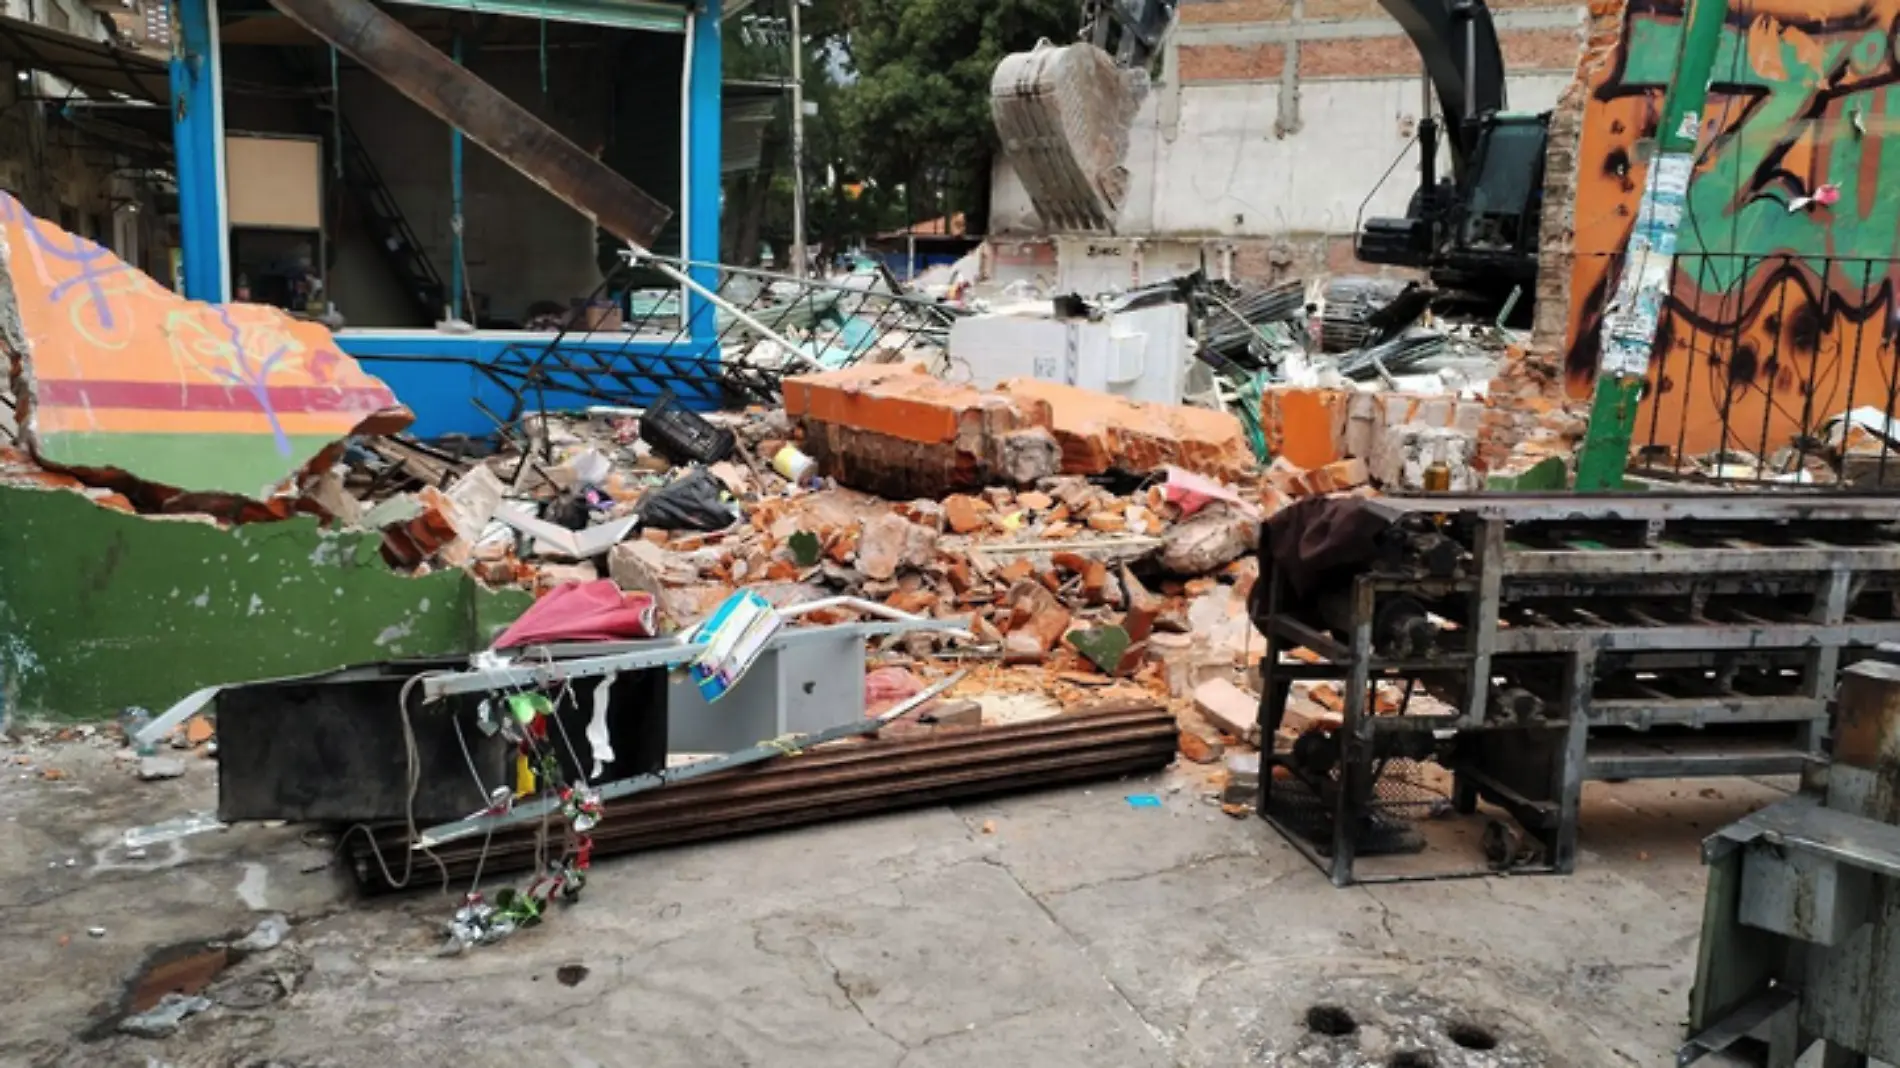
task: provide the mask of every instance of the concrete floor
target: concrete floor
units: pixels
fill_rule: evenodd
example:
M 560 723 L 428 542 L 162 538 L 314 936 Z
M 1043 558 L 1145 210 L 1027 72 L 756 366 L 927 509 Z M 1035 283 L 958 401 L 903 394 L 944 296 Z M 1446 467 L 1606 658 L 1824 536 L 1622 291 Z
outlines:
M 357 1066 L 937 1066 L 1323 1065 L 1328 1066 L 1663 1065 L 1682 1036 L 1702 892 L 1700 836 L 1781 795 L 1773 785 L 1741 780 L 1591 786 L 1579 874 L 1335 889 L 1260 820 L 1224 817 L 1186 773 L 803 830 L 602 862 L 581 902 L 505 942 L 450 959 L 435 955 L 452 900 L 431 890 L 396 899 L 360 900 L 295 827 L 242 827 L 157 846 L 135 860 L 117 843 L 124 828 L 215 805 L 215 762 L 188 755 L 185 779 L 143 784 L 101 742 L 0 747 L 0 972 L 10 979 L 0 1014 L 0 1065 Z M 160 947 L 241 934 L 272 910 L 294 919 L 290 940 L 229 969 L 206 991 L 216 1005 L 161 1041 L 96 1027 L 113 1017 L 130 977 Z M 1315 1033 L 1307 1017 L 1315 1005 L 1343 1008 L 1358 1026 L 1344 1038 Z M 1138 810 L 1122 797 L 1152 789 L 1165 807 Z M 556 972 L 574 964 L 586 971 L 571 987 Z

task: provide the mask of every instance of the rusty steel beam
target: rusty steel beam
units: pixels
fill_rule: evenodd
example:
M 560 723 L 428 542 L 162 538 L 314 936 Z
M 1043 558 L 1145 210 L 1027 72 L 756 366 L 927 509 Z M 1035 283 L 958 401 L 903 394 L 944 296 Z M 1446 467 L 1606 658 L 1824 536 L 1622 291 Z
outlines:
M 645 250 L 650 248 L 673 211 L 592 156 L 548 125 L 366 0 L 270 0 L 275 9 L 361 63 L 369 71 L 570 206 L 594 217 L 601 228 Z
M 1156 770 L 1174 758 L 1177 728 L 1171 713 L 1151 707 L 1066 716 L 1046 721 L 1002 727 L 940 730 L 927 736 L 844 744 L 610 802 L 593 834 L 595 857 L 608 856 L 971 798 L 1026 791 Z M 534 864 L 539 826 L 497 833 L 490 842 L 456 842 L 433 853 L 443 867 L 417 857 L 415 886 L 438 887 L 444 869 L 451 880 L 470 877 L 479 865 L 484 872 L 515 870 Z M 360 885 L 370 893 L 394 889 L 383 880 L 367 837 L 353 835 L 348 843 Z M 406 848 L 405 829 L 388 826 L 374 836 L 385 858 L 397 858 Z

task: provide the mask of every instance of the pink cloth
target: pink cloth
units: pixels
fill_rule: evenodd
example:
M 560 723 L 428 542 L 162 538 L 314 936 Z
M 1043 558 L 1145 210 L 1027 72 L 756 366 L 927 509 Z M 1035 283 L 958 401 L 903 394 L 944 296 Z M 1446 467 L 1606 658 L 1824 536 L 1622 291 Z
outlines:
M 1220 483 L 1176 467 L 1168 467 L 1166 471 L 1166 480 L 1163 486 L 1164 497 L 1168 501 L 1179 505 L 1183 516 L 1191 516 L 1213 501 L 1229 502 L 1252 514 L 1256 511 L 1236 493 Z
M 502 649 L 553 642 L 574 641 L 609 641 L 655 637 L 655 601 L 649 593 L 623 592 L 610 580 L 603 579 L 584 583 L 575 582 L 560 585 L 539 599 L 495 641 L 493 648 Z

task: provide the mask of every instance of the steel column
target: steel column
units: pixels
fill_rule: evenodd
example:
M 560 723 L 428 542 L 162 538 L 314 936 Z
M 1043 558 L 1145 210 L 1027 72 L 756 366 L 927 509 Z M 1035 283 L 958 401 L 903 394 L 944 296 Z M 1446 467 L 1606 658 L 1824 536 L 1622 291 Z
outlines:
M 171 104 L 180 216 L 184 295 L 194 300 L 221 302 L 229 299 L 228 236 L 217 0 L 176 0 L 178 38 L 170 64 Z
M 682 248 L 688 276 L 709 292 L 719 289 L 720 238 L 722 66 L 721 15 L 722 0 L 704 0 L 690 18 L 686 42 L 686 91 L 684 98 L 686 180 L 683 186 Z M 714 305 L 701 293 L 687 291 L 685 311 L 693 344 L 707 360 L 718 360 L 718 325 Z

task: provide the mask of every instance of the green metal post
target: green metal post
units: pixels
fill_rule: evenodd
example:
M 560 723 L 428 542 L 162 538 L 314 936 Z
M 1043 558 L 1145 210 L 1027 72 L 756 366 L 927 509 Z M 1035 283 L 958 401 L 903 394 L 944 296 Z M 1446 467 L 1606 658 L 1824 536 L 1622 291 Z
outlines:
M 1728 0 L 1691 0 L 1675 76 L 1664 98 L 1654 158 L 1650 161 L 1637 217 L 1628 240 L 1622 272 L 1611 305 L 1605 315 L 1597 381 L 1588 427 L 1577 467 L 1576 490 L 1583 492 L 1613 490 L 1621 487 L 1659 319 L 1670 290 L 1678 230 L 1691 177 L 1712 68 L 1728 12 Z

